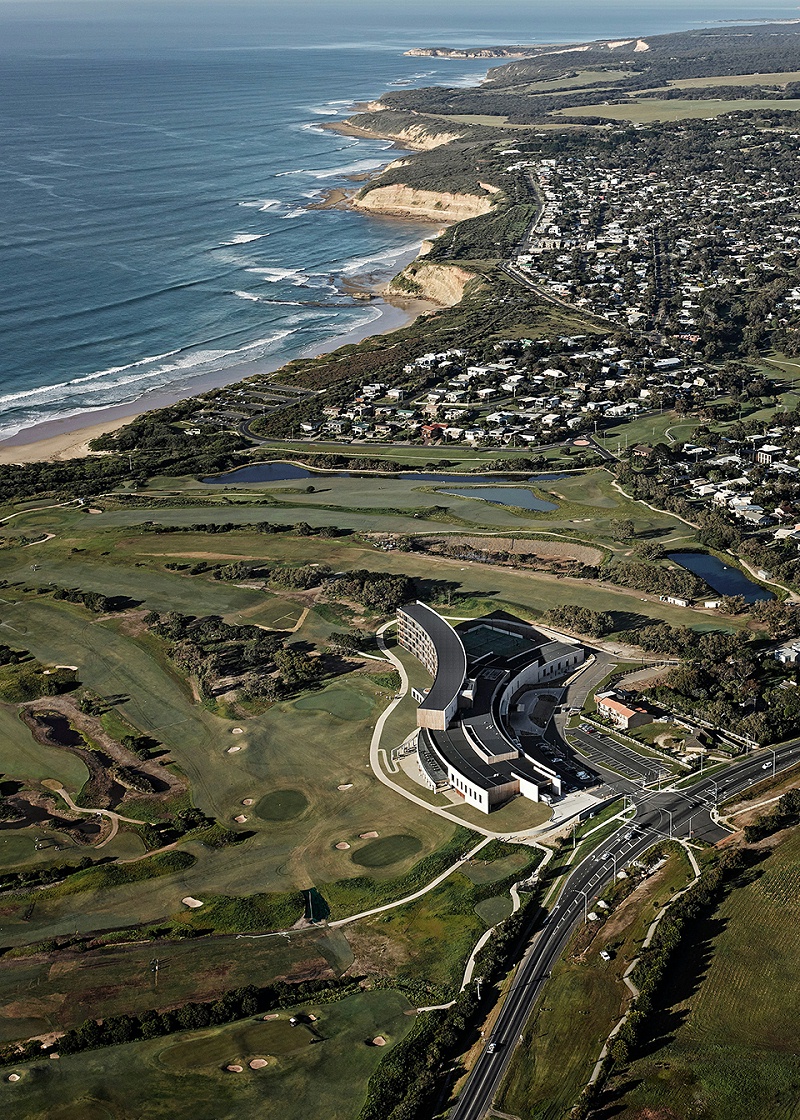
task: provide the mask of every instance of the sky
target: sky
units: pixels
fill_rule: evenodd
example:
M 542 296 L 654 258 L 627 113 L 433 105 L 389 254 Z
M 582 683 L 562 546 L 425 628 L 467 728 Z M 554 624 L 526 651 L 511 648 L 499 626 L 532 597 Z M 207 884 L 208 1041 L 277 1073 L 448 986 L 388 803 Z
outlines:
M 385 42 L 387 38 L 402 46 L 419 44 L 421 34 L 429 37 L 431 45 L 497 44 L 582 37 L 582 24 L 593 38 L 600 24 L 608 23 L 608 35 L 657 32 L 666 11 L 670 27 L 737 18 L 800 18 L 800 5 L 763 0 L 0 0 L 0 53 L 88 50 L 140 49 L 156 45 L 189 49 L 298 46 L 305 40 L 312 44 Z

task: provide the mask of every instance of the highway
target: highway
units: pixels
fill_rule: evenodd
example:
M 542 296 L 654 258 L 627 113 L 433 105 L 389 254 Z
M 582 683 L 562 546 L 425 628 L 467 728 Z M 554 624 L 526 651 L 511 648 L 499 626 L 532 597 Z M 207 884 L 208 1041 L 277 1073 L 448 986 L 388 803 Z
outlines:
M 535 933 L 524 954 L 491 1034 L 485 1039 L 485 1045 L 450 1114 L 450 1120 L 482 1120 L 490 1106 L 534 1006 L 555 963 L 578 922 L 585 920 L 593 901 L 621 868 L 639 857 L 659 839 L 697 837 L 714 844 L 728 833 L 711 818 L 711 811 L 719 802 L 766 778 L 765 769 L 778 773 L 800 760 L 800 738 L 770 752 L 762 751 L 730 767 L 715 779 L 703 778 L 685 789 L 669 788 L 659 791 L 623 782 L 636 809 L 635 819 L 623 825 L 570 873 L 543 926 Z

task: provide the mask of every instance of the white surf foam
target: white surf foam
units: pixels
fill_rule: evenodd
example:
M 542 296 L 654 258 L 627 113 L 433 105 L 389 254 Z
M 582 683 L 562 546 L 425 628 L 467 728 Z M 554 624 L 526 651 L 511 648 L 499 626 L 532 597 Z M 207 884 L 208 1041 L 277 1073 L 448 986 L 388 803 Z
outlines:
M 378 266 L 398 259 L 409 252 L 418 250 L 420 241 L 414 241 L 387 250 L 352 260 L 341 269 L 342 275 L 351 275 L 360 271 L 368 270 L 370 266 Z
M 230 240 L 222 243 L 222 247 L 227 247 L 247 244 L 261 239 L 266 235 L 260 234 L 237 234 Z
M 246 272 L 260 276 L 265 282 L 272 283 L 277 283 L 283 281 L 289 281 L 296 285 L 305 283 L 308 278 L 306 274 L 301 270 L 287 268 L 255 267 L 246 268 Z
M 380 159 L 364 159 L 357 162 L 347 165 L 332 168 L 316 169 L 309 169 L 304 172 L 316 179 L 324 179 L 338 177 L 376 169 L 383 166 L 385 161 Z
M 264 212 L 281 207 L 283 204 L 281 199 L 263 199 L 257 200 L 242 201 L 238 202 L 238 206 L 257 209 L 262 212 Z

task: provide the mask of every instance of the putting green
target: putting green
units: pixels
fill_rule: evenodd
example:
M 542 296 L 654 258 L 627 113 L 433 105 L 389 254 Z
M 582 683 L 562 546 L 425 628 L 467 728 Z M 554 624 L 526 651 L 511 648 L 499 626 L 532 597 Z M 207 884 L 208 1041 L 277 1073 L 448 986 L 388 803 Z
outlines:
M 493 896 L 476 904 L 474 908 L 476 913 L 489 928 L 509 917 L 513 909 L 511 898 L 507 896 Z
M 352 862 L 362 867 L 373 868 L 385 867 L 402 861 L 418 853 L 422 848 L 422 842 L 415 836 L 404 834 L 396 834 L 372 841 L 353 853 L 351 857 Z
M 300 816 L 308 808 L 309 802 L 303 793 L 298 790 L 285 789 L 274 791 L 265 795 L 260 799 L 255 808 L 255 814 L 262 820 L 275 822 L 292 820 Z
M 320 710 L 342 720 L 357 721 L 363 720 L 369 717 L 374 707 L 374 700 L 362 692 L 340 687 L 331 687 L 321 692 L 305 696 L 295 702 L 295 708 L 302 710 Z
M 472 882 L 477 885 L 495 882 L 505 878 L 512 873 L 521 871 L 531 862 L 532 854 L 531 849 L 511 851 L 509 855 L 499 859 L 484 863 L 479 855 L 471 862 L 463 866 L 462 873 Z
M 184 1039 L 165 1048 L 159 1055 L 159 1064 L 176 1072 L 202 1070 L 234 1063 L 238 1059 L 245 1065 L 253 1056 L 282 1056 L 304 1048 L 311 1044 L 312 1036 L 304 1026 L 292 1027 L 286 1018 L 280 1020 L 248 1022 L 233 1031 L 216 1032 Z

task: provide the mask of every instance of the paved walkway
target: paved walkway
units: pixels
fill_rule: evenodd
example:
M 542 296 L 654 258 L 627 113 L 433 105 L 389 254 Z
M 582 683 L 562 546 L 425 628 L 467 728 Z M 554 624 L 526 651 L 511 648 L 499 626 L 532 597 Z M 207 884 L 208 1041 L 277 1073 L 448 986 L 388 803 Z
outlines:
M 71 810 L 79 814 L 95 816 L 107 816 L 111 821 L 111 832 L 101 842 L 94 846 L 95 850 L 101 848 L 108 844 L 117 834 L 120 821 L 141 826 L 143 821 L 132 818 L 128 818 L 112 810 L 96 808 L 83 808 L 76 805 L 71 796 L 61 785 L 54 780 L 49 780 L 42 783 L 63 798 Z M 149 855 L 154 853 L 145 853 Z

